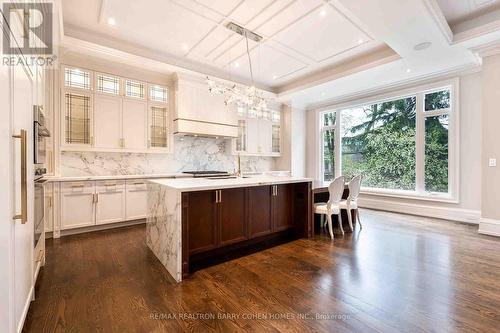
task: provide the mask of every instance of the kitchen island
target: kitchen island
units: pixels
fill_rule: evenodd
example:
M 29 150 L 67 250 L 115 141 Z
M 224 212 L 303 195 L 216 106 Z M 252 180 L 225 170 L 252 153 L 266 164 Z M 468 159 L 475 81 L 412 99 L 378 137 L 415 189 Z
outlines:
M 200 264 L 209 263 L 213 260 L 233 256 L 294 239 L 312 236 L 311 206 L 312 196 L 310 179 L 292 177 L 255 176 L 246 178 L 225 178 L 221 179 L 207 178 L 158 179 L 148 181 L 148 214 L 146 226 L 146 241 L 148 246 L 175 280 L 179 282 Z

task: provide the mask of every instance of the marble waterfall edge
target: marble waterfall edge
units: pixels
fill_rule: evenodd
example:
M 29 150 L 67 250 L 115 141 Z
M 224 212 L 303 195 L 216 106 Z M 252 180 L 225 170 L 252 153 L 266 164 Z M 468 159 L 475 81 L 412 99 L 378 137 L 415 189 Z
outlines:
M 148 192 L 148 214 L 146 222 L 146 241 L 147 245 L 164 266 L 172 277 L 179 283 L 182 278 L 182 256 L 181 199 L 181 192 L 169 188 L 161 185 L 148 182 L 147 186 Z

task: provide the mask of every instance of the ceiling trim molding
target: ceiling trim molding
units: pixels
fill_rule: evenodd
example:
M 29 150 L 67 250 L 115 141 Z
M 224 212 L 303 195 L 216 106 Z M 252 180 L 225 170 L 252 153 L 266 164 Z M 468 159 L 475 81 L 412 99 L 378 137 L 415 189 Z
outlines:
M 452 45 L 464 42 L 474 38 L 480 37 L 480 36 L 500 30 L 500 20 L 496 20 L 487 24 L 481 25 L 464 31 L 459 33 L 455 34 L 452 42 Z
M 434 81 L 438 81 L 450 79 L 454 77 L 459 76 L 476 73 L 481 71 L 481 65 L 476 64 L 469 64 L 460 66 L 439 72 L 435 72 L 428 75 L 423 75 L 407 80 L 403 80 L 381 86 L 375 88 L 344 95 L 318 103 L 313 103 L 306 106 L 306 110 L 318 110 L 323 111 L 329 109 L 337 105 L 382 94 L 389 93 L 394 90 L 399 90 L 409 88 L 420 85 L 432 83 Z
M 500 54 L 500 41 L 497 40 L 478 47 L 472 48 L 470 50 L 477 55 L 482 58 L 494 55 Z
M 309 88 L 334 80 L 376 67 L 401 59 L 399 55 L 387 46 L 358 57 L 353 60 L 349 60 L 321 70 L 294 81 L 287 85 L 282 86 L 278 88 L 278 95 L 283 97 L 290 94 Z
M 440 30 L 443 36 L 450 45 L 453 40 L 453 33 L 443 13 L 436 0 L 421 0 L 434 21 Z

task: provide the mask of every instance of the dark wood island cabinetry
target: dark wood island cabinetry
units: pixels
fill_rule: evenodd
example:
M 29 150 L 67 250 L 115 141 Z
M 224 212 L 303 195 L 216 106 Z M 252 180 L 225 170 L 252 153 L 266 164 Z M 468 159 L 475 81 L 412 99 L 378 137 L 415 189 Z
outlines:
M 182 274 L 185 278 L 190 272 L 198 268 L 253 252 L 259 249 L 302 237 L 309 237 L 311 228 L 311 182 L 243 187 L 198 191 L 182 192 Z

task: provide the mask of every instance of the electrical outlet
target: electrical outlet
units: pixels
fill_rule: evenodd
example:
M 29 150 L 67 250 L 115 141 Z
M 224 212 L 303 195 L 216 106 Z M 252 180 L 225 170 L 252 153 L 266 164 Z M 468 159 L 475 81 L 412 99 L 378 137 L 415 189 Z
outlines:
M 496 167 L 496 158 L 490 158 L 489 161 L 489 167 Z

